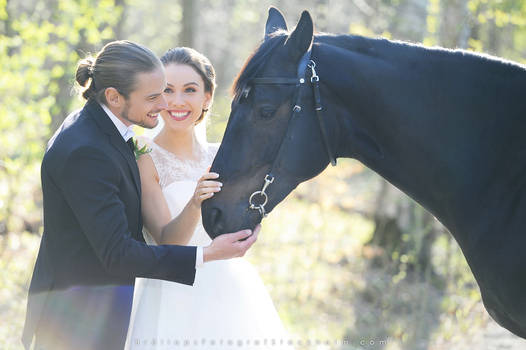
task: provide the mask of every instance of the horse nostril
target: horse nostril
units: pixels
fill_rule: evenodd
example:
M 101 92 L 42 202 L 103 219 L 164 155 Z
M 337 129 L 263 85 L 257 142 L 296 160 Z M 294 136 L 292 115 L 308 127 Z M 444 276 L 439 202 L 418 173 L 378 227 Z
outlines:
M 222 226 L 220 222 L 221 214 L 222 214 L 220 209 L 218 208 L 212 208 L 210 212 L 210 222 L 213 234 L 217 235 L 218 234 L 219 234 L 222 228 Z
M 210 214 L 210 220 L 212 224 L 212 226 L 214 226 L 221 215 L 221 213 L 220 209 L 216 208 L 212 208 Z

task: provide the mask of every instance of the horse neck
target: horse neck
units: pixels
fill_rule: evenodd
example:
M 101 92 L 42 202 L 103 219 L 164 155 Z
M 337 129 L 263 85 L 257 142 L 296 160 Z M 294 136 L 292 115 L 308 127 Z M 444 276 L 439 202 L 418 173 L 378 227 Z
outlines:
M 525 90 L 526 72 L 521 66 L 463 52 L 424 48 L 419 46 L 351 36 L 320 36 L 315 41 L 313 52 L 317 60 L 318 73 L 331 100 L 343 111 L 338 117 L 338 156 L 356 158 L 405 192 L 429 210 L 453 232 L 463 224 L 478 217 L 481 207 L 499 188 L 492 185 L 505 183 L 509 167 L 515 167 L 509 155 L 510 146 L 526 151 L 524 139 L 521 134 L 526 129 L 525 120 L 521 115 L 526 108 L 525 99 L 519 95 Z M 524 166 L 515 170 L 522 173 Z

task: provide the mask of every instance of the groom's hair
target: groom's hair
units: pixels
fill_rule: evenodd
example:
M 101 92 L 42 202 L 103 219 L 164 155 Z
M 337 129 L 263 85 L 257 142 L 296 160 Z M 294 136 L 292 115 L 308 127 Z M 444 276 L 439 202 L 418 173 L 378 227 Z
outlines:
M 82 96 L 87 100 L 94 99 L 101 103 L 106 104 L 105 89 L 109 87 L 113 87 L 122 95 L 127 99 L 132 91 L 135 89 L 136 75 L 139 73 L 151 72 L 158 68 L 162 67 L 162 64 L 155 54 L 147 48 L 134 42 L 124 40 L 122 41 L 114 41 L 105 45 L 95 58 L 91 57 L 86 57 L 79 62 L 76 73 L 76 81 L 83 87 Z

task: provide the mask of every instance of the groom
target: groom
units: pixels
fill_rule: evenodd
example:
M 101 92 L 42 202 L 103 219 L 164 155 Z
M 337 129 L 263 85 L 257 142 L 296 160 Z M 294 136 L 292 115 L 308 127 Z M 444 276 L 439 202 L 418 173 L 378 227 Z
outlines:
M 37 350 L 84 349 L 123 349 L 129 320 L 135 277 L 155 278 L 193 285 L 196 269 L 207 261 L 242 256 L 256 240 L 259 227 L 249 238 L 250 230 L 219 236 L 207 247 L 175 246 L 147 246 L 142 235 L 141 204 L 141 185 L 131 139 L 133 123 L 150 129 L 157 125 L 158 113 L 167 106 L 162 94 L 166 84 L 162 64 L 149 49 L 128 41 L 118 41 L 107 44 L 98 54 L 95 60 L 80 61 L 75 78 L 85 88 L 83 95 L 88 101 L 81 110 L 68 116 L 49 142 L 41 167 L 44 219 L 44 231 L 29 291 L 26 319 L 22 340 L 26 349 L 30 349 L 34 337 Z

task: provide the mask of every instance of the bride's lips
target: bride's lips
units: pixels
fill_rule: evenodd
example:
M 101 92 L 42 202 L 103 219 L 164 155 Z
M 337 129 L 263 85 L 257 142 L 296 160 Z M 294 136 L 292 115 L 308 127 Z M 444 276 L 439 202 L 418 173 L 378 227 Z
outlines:
M 185 110 L 170 110 L 172 111 L 167 111 L 171 118 L 177 121 L 182 121 L 186 119 L 191 115 L 191 111 Z

